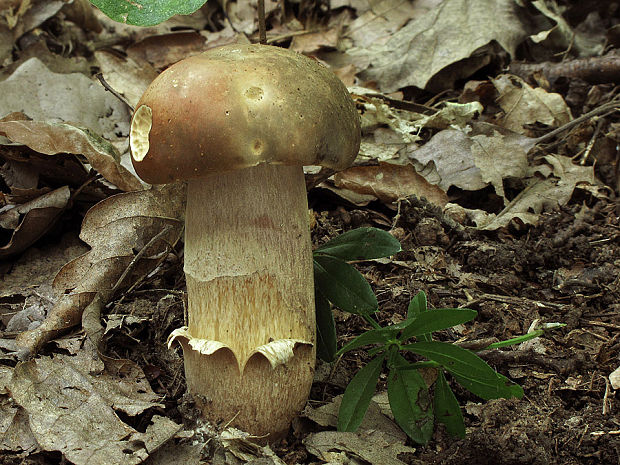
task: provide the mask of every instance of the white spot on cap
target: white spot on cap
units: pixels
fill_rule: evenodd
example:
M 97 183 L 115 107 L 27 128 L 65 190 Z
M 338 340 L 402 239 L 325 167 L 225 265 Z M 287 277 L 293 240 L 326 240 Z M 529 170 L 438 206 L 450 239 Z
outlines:
M 138 162 L 143 161 L 149 150 L 149 134 L 152 127 L 152 109 L 144 104 L 137 109 L 131 122 L 130 135 L 130 146 L 132 157 Z

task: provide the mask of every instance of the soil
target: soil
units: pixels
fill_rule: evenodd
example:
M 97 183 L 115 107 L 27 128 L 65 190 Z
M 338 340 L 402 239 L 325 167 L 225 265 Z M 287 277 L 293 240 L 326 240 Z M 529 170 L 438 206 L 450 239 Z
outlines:
M 477 319 L 465 328 L 437 333 L 444 341 L 501 340 L 526 333 L 534 321 L 566 323 L 566 327 L 547 332 L 545 337 L 518 346 L 480 353 L 494 368 L 524 386 L 525 398 L 484 402 L 453 383 L 467 426 L 467 439 L 454 440 L 440 426 L 427 446 L 416 446 L 416 453 L 398 457 L 409 464 L 619 464 L 620 450 L 619 435 L 604 432 L 620 430 L 617 403 L 605 375 L 617 368 L 620 355 L 620 250 L 617 206 L 604 200 L 576 203 L 570 208 L 544 214 L 538 227 L 522 230 L 505 230 L 490 234 L 472 230 L 451 230 L 446 220 L 415 198 L 401 202 L 399 215 L 379 204 L 362 209 L 339 206 L 320 211 L 328 203 L 319 192 L 310 197 L 318 220 L 313 231 L 313 243 L 320 244 L 342 232 L 361 226 L 385 227 L 392 221 L 391 231 L 401 242 L 404 250 L 387 263 L 365 262 L 357 265 L 371 284 L 380 301 L 379 322 L 385 325 L 404 320 L 409 299 L 423 289 L 432 308 L 465 307 L 479 311 Z M 165 396 L 168 416 L 179 422 L 193 417 L 191 399 L 185 398 L 181 355 L 165 348 L 166 335 L 183 320 L 183 296 L 159 291 L 145 292 L 149 289 L 183 289 L 181 267 L 177 264 L 132 296 L 114 310 L 153 316 L 149 323 L 129 337 L 117 335 L 108 340 L 108 348 L 119 356 L 133 359 L 143 367 L 155 391 Z M 364 350 L 349 352 L 330 371 L 328 379 L 317 379 L 312 390 L 311 403 L 326 403 L 343 392 L 348 381 L 368 359 Z M 303 433 L 294 431 L 273 449 L 287 464 L 317 462 L 302 446 Z M 363 319 L 335 310 L 340 346 L 368 328 Z

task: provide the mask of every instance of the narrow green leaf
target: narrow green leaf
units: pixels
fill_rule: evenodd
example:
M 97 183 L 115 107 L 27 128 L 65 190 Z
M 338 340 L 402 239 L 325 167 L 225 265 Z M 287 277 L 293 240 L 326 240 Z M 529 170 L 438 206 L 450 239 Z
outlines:
M 364 260 L 385 257 L 393 255 L 401 251 L 401 246 L 398 240 L 388 233 L 380 229 L 369 227 L 365 227 L 349 231 L 331 240 L 317 249 L 315 253 L 325 254 L 345 260 L 349 261 L 356 260 Z
M 367 345 L 385 343 L 391 339 L 394 339 L 398 331 L 399 330 L 388 327 L 386 328 L 368 330 L 347 344 L 338 351 L 337 355 L 340 355 L 354 349 Z
M 92 4 L 99 8 L 102 12 L 115 21 L 138 26 L 150 26 L 158 24 L 177 14 L 188 15 L 199 9 L 207 0 L 134 0 L 130 1 L 112 0 L 90 0 Z
M 496 372 L 483 360 L 472 352 L 452 344 L 440 342 L 418 342 L 413 344 L 403 345 L 402 349 L 414 352 L 438 363 L 453 375 L 458 382 L 473 393 L 486 400 L 500 398 L 518 397 L 522 391 L 520 387 Z
M 512 345 L 521 343 L 540 336 L 545 332 L 541 329 L 529 333 L 506 340 L 490 344 L 484 349 L 494 349 Z
M 352 266 L 340 259 L 324 255 L 314 255 L 314 268 L 315 282 L 322 294 L 334 305 L 344 311 L 357 314 L 368 314 L 376 311 L 378 307 L 377 299 L 366 279 Z
M 411 351 L 439 363 L 449 371 L 456 374 L 481 379 L 494 380 L 496 377 L 496 372 L 483 360 L 471 351 L 462 348 L 456 345 L 448 343 L 432 341 L 433 342 L 418 342 L 402 346 L 403 349 Z
M 427 302 L 426 295 L 422 290 L 409 302 L 408 310 L 407 319 L 411 319 L 421 313 L 427 311 Z
M 317 356 L 322 360 L 326 362 L 332 362 L 335 358 L 337 350 L 337 338 L 333 314 L 328 300 L 315 288 L 316 322 L 317 330 Z
M 500 374 L 496 372 L 496 378 L 492 380 L 483 380 L 461 375 L 455 373 L 451 373 L 455 380 L 465 388 L 479 397 L 486 400 L 501 398 L 522 398 L 524 394 L 522 387 Z
M 427 306 L 427 302 L 426 295 L 423 291 L 419 291 L 417 295 L 410 301 L 408 308 L 407 321 L 412 319 L 416 316 L 428 310 Z M 423 341 L 432 341 L 432 333 L 427 333 L 420 335 L 419 339 Z
M 410 322 L 404 330 L 398 340 L 404 341 L 415 336 L 419 336 L 437 331 L 470 321 L 476 317 L 477 313 L 475 310 L 465 309 L 456 309 L 442 309 L 430 310 L 419 314 L 413 317 Z
M 337 427 L 338 431 L 347 431 L 351 432 L 356 431 L 363 419 L 375 390 L 385 356 L 385 354 L 381 354 L 372 360 L 356 374 L 347 387 L 344 394 L 339 411 Z
M 442 369 L 440 372 L 435 386 L 434 395 L 434 405 L 435 415 L 438 422 L 444 424 L 449 434 L 454 437 L 464 438 L 466 434 L 465 427 L 461 410 L 457 400 L 453 392 L 449 386 Z
M 432 435 L 434 427 L 434 421 L 432 405 L 425 381 L 417 370 L 405 370 L 400 368 L 409 364 L 402 356 L 396 355 L 396 365 L 390 369 L 388 380 L 388 398 L 392 412 L 397 423 L 410 438 L 420 444 L 426 444 Z

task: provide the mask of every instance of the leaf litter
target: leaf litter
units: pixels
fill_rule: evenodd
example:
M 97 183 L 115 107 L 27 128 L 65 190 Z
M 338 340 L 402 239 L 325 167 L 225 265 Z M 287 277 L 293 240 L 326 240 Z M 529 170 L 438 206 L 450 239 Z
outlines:
M 438 429 L 429 446 L 414 448 L 373 401 L 371 421 L 356 433 L 333 432 L 338 395 L 367 357 L 354 351 L 316 380 L 311 399 L 324 407 L 306 409 L 288 438 L 270 448 L 253 445 L 243 433 L 210 426 L 180 428 L 180 422 L 195 419 L 191 402 L 181 398 L 179 356 L 160 351 L 168 332 L 182 321 L 182 274 L 177 266 L 183 214 L 183 188 L 144 189 L 126 161 L 129 108 L 101 87 L 86 63 L 99 68 L 111 86 L 133 105 L 154 74 L 180 58 L 217 45 L 256 36 L 255 3 L 226 1 L 225 10 L 210 2 L 189 17 L 175 17 L 159 26 L 140 29 L 111 22 L 86 2 L 33 2 L 26 9 L 0 7 L 0 135 L 0 254 L 0 348 L 0 449 L 13 457 L 43 456 L 55 450 L 72 463 L 237 463 L 458 463 L 614 463 L 614 398 L 617 376 L 618 220 L 613 201 L 618 192 L 617 158 L 604 157 L 604 147 L 616 145 L 613 70 L 588 71 L 605 45 L 615 47 L 604 11 L 554 1 L 532 2 L 458 0 L 399 2 L 389 0 L 332 2 L 331 11 L 317 4 L 266 3 L 272 43 L 308 52 L 333 68 L 350 86 L 363 122 L 363 146 L 355 166 L 337 174 L 326 172 L 309 194 L 314 213 L 313 240 L 317 245 L 345 230 L 368 225 L 388 227 L 404 246 L 395 258 L 359 264 L 380 299 L 379 317 L 397 323 L 409 296 L 424 289 L 436 307 L 465 306 L 479 310 L 479 319 L 458 330 L 462 340 L 520 335 L 537 318 L 567 322 L 567 333 L 544 340 L 545 358 L 535 357 L 533 344 L 485 355 L 520 381 L 536 405 L 499 400 L 479 405 L 457 390 L 460 405 L 467 403 L 468 438 L 454 441 Z M 567 82 L 522 67 L 519 76 L 496 72 L 517 59 L 541 63 L 557 61 L 553 53 L 563 53 L 567 62 L 580 57 L 578 68 L 562 67 Z M 342 345 L 364 328 L 359 320 L 334 311 Z M 80 237 L 90 250 L 68 238 L 83 215 Z M 587 87 L 570 76 L 598 76 Z M 598 105 L 602 112 L 573 121 Z M 161 337 L 156 345 L 147 338 L 153 332 Z M 581 411 L 571 407 L 577 400 L 587 406 Z M 563 450 L 547 440 L 558 436 Z

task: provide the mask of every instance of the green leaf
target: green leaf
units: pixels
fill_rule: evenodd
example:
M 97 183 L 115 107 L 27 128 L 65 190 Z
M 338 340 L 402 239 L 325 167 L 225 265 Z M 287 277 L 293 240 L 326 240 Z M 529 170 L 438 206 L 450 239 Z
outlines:
M 317 356 L 322 360 L 326 362 L 332 362 L 335 358 L 337 350 L 337 338 L 333 314 L 328 300 L 315 288 L 316 322 L 317 330 Z
M 344 311 L 357 314 L 369 314 L 377 311 L 378 305 L 376 297 L 367 281 L 354 267 L 339 259 L 330 256 L 320 255 L 314 255 L 314 269 L 315 281 L 321 293 L 334 305 Z
M 356 374 L 347 387 L 344 394 L 339 411 L 337 431 L 347 431 L 351 432 L 356 431 L 361 423 L 370 403 L 372 397 L 375 391 L 378 379 L 381 372 L 382 365 L 385 358 L 385 354 L 381 354 L 372 360 Z
M 434 405 L 435 415 L 438 422 L 444 424 L 449 434 L 454 437 L 464 438 L 466 434 L 465 427 L 461 410 L 457 400 L 453 392 L 449 386 L 442 370 L 441 369 L 435 386 L 434 395 Z
M 207 0 L 134 0 L 130 1 L 126 0 L 91 0 L 91 3 L 101 10 L 102 12 L 115 21 L 138 26 L 150 26 L 158 24 L 177 14 L 188 15 L 199 9 Z
M 485 400 L 500 398 L 522 398 L 524 394 L 522 387 L 497 372 L 495 380 L 482 380 L 465 376 L 459 375 L 455 373 L 451 373 L 455 380 L 465 388 L 479 397 Z
M 401 251 L 401 246 L 398 240 L 388 233 L 380 229 L 369 227 L 365 227 L 349 231 L 331 240 L 314 251 L 317 253 L 328 255 L 348 261 L 355 260 L 364 260 L 385 257 L 393 255 Z
M 417 295 L 411 300 L 408 307 L 407 320 L 411 320 L 416 316 L 428 310 L 427 306 L 427 302 L 426 295 L 423 291 L 419 291 Z M 424 341 L 432 341 L 432 335 L 429 333 L 420 336 L 420 339 Z
M 408 310 L 407 319 L 410 319 L 427 310 L 427 302 L 426 295 L 422 290 L 409 302 Z
M 513 386 L 518 386 L 496 372 L 483 360 L 472 352 L 452 344 L 440 342 L 418 342 L 407 345 L 403 345 L 402 349 L 414 352 L 438 363 L 453 375 L 458 382 L 473 393 L 486 400 L 497 398 L 518 397 L 519 389 Z
M 392 412 L 397 423 L 409 437 L 419 444 L 426 444 L 432 435 L 434 427 L 434 421 L 432 405 L 425 381 L 417 370 L 401 369 L 409 364 L 403 357 L 397 354 L 395 366 L 390 369 L 388 380 L 388 398 Z
M 540 336 L 545 332 L 541 329 L 529 333 L 506 340 L 490 344 L 484 349 L 494 349 L 512 345 L 521 343 Z
M 455 326 L 473 320 L 477 314 L 476 310 L 464 309 L 437 309 L 420 313 L 412 318 L 407 326 L 399 338 L 399 340 L 404 341 L 415 336 L 419 336 Z
M 357 337 L 338 351 L 338 355 L 342 354 L 351 350 L 370 344 L 385 343 L 392 339 L 394 339 L 399 329 L 394 329 L 390 327 L 369 330 Z

